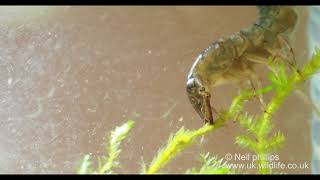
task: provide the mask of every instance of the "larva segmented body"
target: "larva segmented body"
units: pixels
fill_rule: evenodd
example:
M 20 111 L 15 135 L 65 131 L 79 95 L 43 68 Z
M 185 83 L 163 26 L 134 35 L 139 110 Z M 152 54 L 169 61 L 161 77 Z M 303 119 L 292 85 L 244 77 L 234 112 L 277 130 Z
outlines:
M 212 44 L 199 55 L 195 61 L 188 75 L 187 84 L 187 91 L 189 99 L 194 108 L 200 116 L 206 122 L 213 123 L 213 119 L 210 102 L 210 89 L 218 85 L 231 82 L 240 82 L 251 78 L 254 73 L 253 68 L 254 64 L 258 63 L 267 64 L 267 59 L 271 56 L 279 56 L 285 59 L 289 62 L 293 60 L 293 53 L 287 37 L 293 30 L 297 21 L 297 15 L 293 7 L 285 6 L 258 6 L 259 16 L 256 22 L 249 27 L 238 32 L 227 38 L 222 38 L 216 41 Z

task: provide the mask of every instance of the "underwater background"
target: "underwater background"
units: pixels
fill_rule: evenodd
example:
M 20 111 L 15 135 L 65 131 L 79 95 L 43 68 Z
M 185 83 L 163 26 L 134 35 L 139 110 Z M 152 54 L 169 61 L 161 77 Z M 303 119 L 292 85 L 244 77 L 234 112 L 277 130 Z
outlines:
M 200 128 L 203 124 L 190 104 L 185 91 L 187 74 L 197 55 L 213 41 L 223 36 L 228 36 L 253 23 L 257 17 L 257 9 L 253 6 L 208 6 L 204 7 L 180 6 L 126 6 L 116 7 L 99 6 L 18 7 L 1 7 L 0 16 L 0 58 L 0 173 L 75 173 L 76 167 L 83 155 L 91 153 L 93 157 L 104 154 L 104 138 L 115 127 L 131 119 L 135 121 L 135 126 L 122 146 L 120 159 L 121 167 L 117 169 L 116 173 L 139 173 L 141 161 L 150 162 L 161 147 L 165 145 L 170 134 L 183 126 L 188 129 Z M 311 129 L 311 107 L 294 94 L 287 99 L 274 118 L 275 125 L 286 137 L 284 148 L 278 152 L 281 162 L 310 163 L 312 158 Z M 199 152 L 210 153 L 222 157 L 229 153 L 248 153 L 234 144 L 234 137 L 244 131 L 232 122 L 228 122 L 226 126 L 210 134 L 199 143 L 187 149 L 166 166 L 164 171 L 168 173 L 184 173 L 186 169 L 198 165 Z M 300 7 L 299 21 L 294 36 L 293 47 L 299 65 L 305 63 L 311 54 L 308 45 L 308 7 Z M 211 100 L 217 109 L 227 108 L 239 90 L 233 85 L 224 85 L 213 90 Z M 254 113 L 260 110 L 260 103 L 255 100 L 248 103 L 247 111 Z M 257 71 L 262 79 L 262 85 L 266 84 L 267 68 L 260 66 Z M 311 173 L 311 168 L 285 170 L 286 173 Z M 305 92 L 309 93 L 309 86 L 307 82 L 302 88 Z

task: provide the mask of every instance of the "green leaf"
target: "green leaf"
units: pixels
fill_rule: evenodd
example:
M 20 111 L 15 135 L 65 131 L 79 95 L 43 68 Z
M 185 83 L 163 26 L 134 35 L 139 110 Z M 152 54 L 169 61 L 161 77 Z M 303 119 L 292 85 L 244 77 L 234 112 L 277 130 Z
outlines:
M 285 140 L 285 136 L 280 132 L 276 133 L 273 137 L 268 140 L 265 148 L 267 152 L 272 152 L 277 150 L 281 148 Z
M 113 173 L 112 168 L 117 167 L 119 167 L 119 163 L 116 160 L 118 157 L 121 151 L 120 147 L 122 140 L 126 138 L 130 130 L 133 126 L 134 125 L 134 121 L 130 120 L 129 121 L 120 126 L 115 128 L 115 130 L 111 132 L 111 133 L 107 147 L 108 157 L 102 158 L 101 159 L 101 166 L 98 170 L 97 172 L 100 174 L 105 174 L 105 173 L 109 174 Z
M 89 155 L 84 156 L 84 157 L 80 166 L 78 169 L 77 173 L 80 174 L 109 174 L 113 173 L 112 168 L 117 167 L 119 167 L 119 163 L 116 160 L 120 154 L 121 150 L 119 147 L 121 143 L 121 142 L 127 135 L 129 131 L 133 126 L 134 125 L 134 121 L 130 120 L 129 121 L 118 127 L 116 127 L 114 131 L 112 131 L 108 142 L 107 143 L 107 147 L 106 147 L 108 155 L 96 158 L 98 159 L 98 169 L 95 171 L 93 171 L 91 166 L 90 157 Z
M 252 151 L 254 151 L 258 148 L 255 147 L 257 147 L 257 143 L 254 141 L 256 140 L 254 140 L 249 137 L 245 135 L 240 135 L 236 137 L 236 139 L 235 143 L 239 145 L 240 147 L 248 149 Z
M 257 134 L 256 135 L 258 140 L 259 138 L 260 137 L 265 136 L 269 134 L 274 127 L 274 125 L 273 125 L 271 120 L 269 119 L 260 119 L 262 118 L 258 119 L 257 123 L 256 124 L 256 130 Z M 270 112 L 266 112 L 264 113 L 268 113 Z
M 240 115 L 238 119 L 239 119 L 240 125 L 249 132 L 255 134 L 257 132 L 256 123 L 254 119 L 255 118 L 249 115 L 247 114 L 249 113 L 245 113 L 245 114 Z
M 217 157 L 211 157 L 209 153 L 208 153 L 204 155 L 202 153 L 200 156 L 200 161 L 201 161 L 203 165 L 202 166 L 199 170 L 197 170 L 194 168 L 191 169 L 186 171 L 186 174 L 234 174 L 234 171 L 230 168 L 228 166 L 227 162 L 223 162 L 223 159 L 218 160 Z
M 82 160 L 81 163 L 81 164 L 77 171 L 78 174 L 88 174 L 92 173 L 91 165 L 90 156 L 91 155 L 85 155 Z

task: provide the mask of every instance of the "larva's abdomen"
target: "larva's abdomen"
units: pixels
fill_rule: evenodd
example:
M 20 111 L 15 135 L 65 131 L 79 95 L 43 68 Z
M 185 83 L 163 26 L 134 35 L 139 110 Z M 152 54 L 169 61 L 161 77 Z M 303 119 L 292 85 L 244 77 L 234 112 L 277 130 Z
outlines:
M 256 24 L 260 26 L 267 31 L 271 31 L 270 32 L 275 34 L 284 33 L 291 33 L 294 28 L 296 24 L 298 19 L 298 15 L 295 11 L 293 6 L 258 6 L 259 12 L 259 17 L 256 23 Z

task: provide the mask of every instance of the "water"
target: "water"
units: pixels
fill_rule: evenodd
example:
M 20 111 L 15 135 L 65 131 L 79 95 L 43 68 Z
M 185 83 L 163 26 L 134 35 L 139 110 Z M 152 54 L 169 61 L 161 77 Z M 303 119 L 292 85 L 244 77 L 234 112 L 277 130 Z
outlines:
M 183 126 L 189 129 L 195 129 L 203 126 L 202 122 L 192 108 L 185 92 L 185 86 L 187 74 L 196 56 L 213 41 L 222 36 L 227 36 L 254 22 L 257 16 L 255 7 L 238 6 L 178 7 L 102 7 L 66 7 L 60 7 L 36 7 L 42 12 L 47 12 L 45 16 L 37 16 L 31 10 L 24 13 L 16 13 L 21 11 L 8 6 L 9 11 L 0 11 L 0 17 L 4 19 L 11 18 L 0 25 L 0 136 L 1 140 L 0 173 L 74 173 L 77 164 L 84 154 L 92 153 L 94 157 L 103 153 L 102 143 L 106 133 L 129 119 L 135 120 L 136 124 L 128 140 L 124 142 L 120 158 L 121 167 L 117 173 L 138 173 L 142 156 L 147 165 L 167 140 L 170 134 Z M 290 96 L 275 118 L 276 128 L 281 130 L 286 136 L 286 146 L 278 155 L 282 162 L 311 162 L 310 126 L 308 122 L 310 118 L 310 109 L 298 96 Z M 209 152 L 223 158 L 227 153 L 247 153 L 234 144 L 234 137 L 243 131 L 231 122 L 227 126 L 205 138 L 202 143 L 188 149 L 169 164 L 165 171 L 171 173 L 183 173 L 187 169 L 199 164 L 198 159 L 199 152 Z M 228 107 L 237 90 L 233 85 L 227 85 L 213 90 L 212 102 L 219 109 Z M 305 50 L 306 40 L 304 36 L 305 26 L 299 25 L 294 46 L 299 61 L 303 62 L 306 58 Z M 259 112 L 259 101 L 249 103 L 250 112 Z M 310 173 L 312 169 L 289 169 L 287 173 Z M 265 77 L 267 69 L 260 67 L 261 76 Z M 23 19 L 22 15 L 30 18 Z M 267 78 L 262 78 L 265 83 Z

